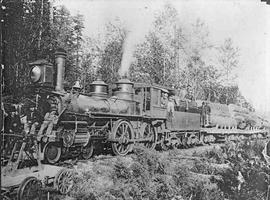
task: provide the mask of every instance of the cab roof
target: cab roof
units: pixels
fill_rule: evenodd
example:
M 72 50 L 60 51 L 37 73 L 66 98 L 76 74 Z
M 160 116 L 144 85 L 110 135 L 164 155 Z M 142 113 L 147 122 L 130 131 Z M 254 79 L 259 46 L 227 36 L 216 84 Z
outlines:
M 143 88 L 141 87 L 146 88 L 153 88 L 161 90 L 164 92 L 171 93 L 175 93 L 175 89 L 170 88 L 170 87 L 158 85 L 159 84 L 154 84 L 138 83 L 134 83 L 134 88 Z

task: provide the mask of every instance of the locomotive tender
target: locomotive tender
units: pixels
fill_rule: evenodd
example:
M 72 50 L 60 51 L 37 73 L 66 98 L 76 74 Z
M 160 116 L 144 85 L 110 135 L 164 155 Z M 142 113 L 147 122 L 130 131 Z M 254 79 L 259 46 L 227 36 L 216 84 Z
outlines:
M 75 87 L 70 90 L 64 90 L 64 84 L 65 64 L 66 52 L 62 49 L 58 49 L 55 54 L 55 66 L 45 60 L 41 60 L 31 63 L 30 77 L 34 88 L 34 92 L 30 94 L 33 103 L 28 110 L 28 118 L 24 126 L 28 128 L 29 132 L 33 134 L 37 134 L 37 140 L 39 147 L 40 159 L 52 164 L 57 162 L 62 158 L 70 156 L 80 156 L 86 160 L 92 156 L 94 149 L 112 149 L 113 153 L 117 155 L 125 155 L 133 149 L 134 145 L 140 143 L 151 149 L 158 147 L 165 149 L 172 147 L 176 147 L 215 141 L 219 139 L 238 139 L 240 135 L 250 137 L 259 136 L 263 137 L 267 134 L 266 130 L 259 127 L 246 129 L 242 130 L 237 127 L 237 120 L 230 113 L 227 105 L 218 105 L 210 104 L 213 112 L 218 109 L 225 110 L 225 116 L 217 118 L 212 115 L 212 121 L 215 126 L 202 128 L 200 110 L 195 102 L 188 102 L 184 100 L 179 100 L 174 107 L 173 117 L 168 117 L 168 107 L 163 104 L 162 98 L 164 94 L 174 95 L 173 89 L 157 85 L 152 85 L 140 83 L 134 83 L 126 79 L 122 79 L 117 82 L 115 87 L 109 96 L 109 88 L 107 84 L 100 80 L 95 81 L 90 84 L 90 94 L 82 94 Z M 224 117 L 230 119 L 228 123 L 222 125 Z

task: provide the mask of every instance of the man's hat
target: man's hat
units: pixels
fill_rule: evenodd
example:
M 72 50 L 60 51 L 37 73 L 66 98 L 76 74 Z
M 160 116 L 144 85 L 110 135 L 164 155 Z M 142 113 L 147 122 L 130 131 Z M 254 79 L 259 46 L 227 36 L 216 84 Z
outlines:
M 167 89 L 161 88 L 161 91 L 165 93 L 169 93 L 169 91 Z
M 81 89 L 82 87 L 80 83 L 80 81 L 76 81 L 73 87 L 73 88 L 77 89 Z

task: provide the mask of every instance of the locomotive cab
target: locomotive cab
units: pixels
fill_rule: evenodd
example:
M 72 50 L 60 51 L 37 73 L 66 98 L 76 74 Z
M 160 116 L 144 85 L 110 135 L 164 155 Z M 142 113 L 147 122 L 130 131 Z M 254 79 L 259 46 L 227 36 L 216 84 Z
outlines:
M 174 95 L 174 91 L 171 89 L 156 85 L 149 85 L 141 83 L 136 83 L 134 87 L 135 89 L 135 99 L 141 97 L 142 97 L 142 110 L 146 115 L 164 118 L 166 115 L 167 106 L 167 102 L 164 102 L 164 99 L 168 99 L 168 96 Z
M 135 97 L 136 99 L 138 94 L 138 96 L 142 96 L 142 103 L 141 108 L 143 115 L 162 120 L 170 121 L 170 130 L 176 130 L 180 131 L 185 130 L 193 130 L 198 131 L 200 128 L 200 114 L 198 109 L 184 111 L 177 109 L 176 97 L 169 100 L 173 101 L 174 106 L 173 110 L 173 118 L 171 119 L 168 118 L 168 102 L 170 96 L 175 96 L 175 91 L 172 89 L 156 85 L 149 85 L 141 83 L 136 83 L 135 86 L 135 94 L 137 94 Z
M 164 93 L 169 94 L 169 90 L 156 86 L 149 85 L 141 83 L 136 83 L 135 86 L 135 99 L 140 99 L 141 103 L 141 109 L 144 114 L 144 115 L 151 116 L 151 117 L 154 116 L 160 118 L 166 118 L 166 106 L 163 106 L 162 99 L 162 94 Z

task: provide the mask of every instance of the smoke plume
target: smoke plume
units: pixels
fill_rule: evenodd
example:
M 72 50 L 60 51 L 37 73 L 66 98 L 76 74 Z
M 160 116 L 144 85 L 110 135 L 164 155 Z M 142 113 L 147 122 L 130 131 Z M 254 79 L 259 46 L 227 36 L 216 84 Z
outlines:
M 123 52 L 121 64 L 119 71 L 120 76 L 125 76 L 128 74 L 129 68 L 131 64 L 135 59 L 133 55 L 136 47 L 136 43 L 138 38 L 136 38 L 136 34 L 133 34 L 136 32 L 130 31 L 127 34 L 127 36 L 124 41 L 123 46 Z
M 121 64 L 119 71 L 120 76 L 123 76 L 128 75 L 129 69 L 133 61 L 135 61 L 134 54 L 137 45 L 145 41 L 145 37 L 153 27 L 152 21 L 153 23 L 153 15 L 148 15 L 150 14 L 145 11 L 145 7 L 142 11 L 138 11 L 139 14 L 133 15 L 136 16 L 132 20 L 127 23 L 127 27 L 126 27 L 128 31 L 125 39 L 123 45 L 123 52 Z

